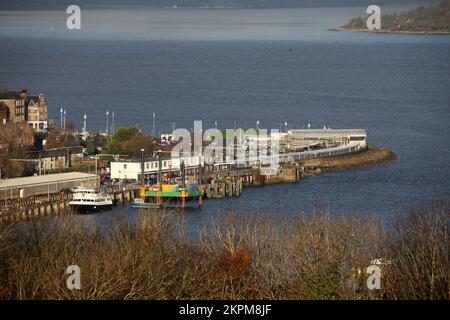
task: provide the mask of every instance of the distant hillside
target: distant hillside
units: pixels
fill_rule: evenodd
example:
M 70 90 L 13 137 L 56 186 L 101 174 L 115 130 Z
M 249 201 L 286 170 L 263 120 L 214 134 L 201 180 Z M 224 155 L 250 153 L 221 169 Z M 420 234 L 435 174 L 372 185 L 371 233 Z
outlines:
M 404 33 L 450 33 L 450 0 L 446 0 L 434 6 L 426 7 L 422 6 L 399 15 L 395 14 L 382 14 L 381 21 L 381 32 Z M 366 24 L 367 17 L 356 17 L 342 27 L 335 29 L 339 31 L 368 31 Z
M 306 7 L 343 6 L 366 6 L 374 3 L 372 0 L 77 0 L 75 3 L 83 7 L 134 6 L 138 6 L 155 7 L 159 8 L 164 7 L 176 7 L 181 8 L 192 7 L 196 8 L 203 7 L 210 8 L 214 7 L 217 8 L 222 7 L 231 8 L 283 8 Z M 37 9 L 64 8 L 75 2 L 71 0 L 0 0 L 0 9 Z M 398 4 L 411 2 L 411 0 L 378 0 L 377 4 L 381 5 L 390 4 Z M 424 3 L 432 3 L 438 0 L 417 0 L 417 2 Z

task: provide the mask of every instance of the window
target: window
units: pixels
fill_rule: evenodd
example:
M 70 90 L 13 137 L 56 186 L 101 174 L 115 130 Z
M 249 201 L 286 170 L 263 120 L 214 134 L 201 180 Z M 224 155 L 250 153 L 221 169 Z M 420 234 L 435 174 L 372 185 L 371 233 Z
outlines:
M 127 164 L 124 164 L 123 166 L 123 170 L 124 168 L 126 171 L 127 167 Z
M 146 163 L 146 169 L 149 169 L 149 163 Z

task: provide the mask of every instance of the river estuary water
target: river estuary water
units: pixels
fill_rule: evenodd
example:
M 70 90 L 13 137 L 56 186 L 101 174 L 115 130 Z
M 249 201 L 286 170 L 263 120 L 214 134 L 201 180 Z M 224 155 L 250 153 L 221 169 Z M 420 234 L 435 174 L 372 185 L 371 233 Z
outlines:
M 67 109 L 67 118 L 81 126 L 82 114 L 88 113 L 88 129 L 105 129 L 105 110 L 115 111 L 115 127 L 137 125 L 145 131 L 152 131 L 152 112 L 157 114 L 157 132 L 167 132 L 174 121 L 177 127 L 192 128 L 194 120 L 203 120 L 204 126 L 213 126 L 216 120 L 220 128 L 253 127 L 259 119 L 262 127 L 278 129 L 285 120 L 290 127 L 302 128 L 308 123 L 317 128 L 362 128 L 367 129 L 369 144 L 390 147 L 397 155 L 399 160 L 386 165 L 307 178 L 297 183 L 245 189 L 240 198 L 205 201 L 203 209 L 190 209 L 185 212 L 191 230 L 208 223 L 213 215 L 235 210 L 242 212 L 264 212 L 271 215 L 309 213 L 318 205 L 328 206 L 333 214 L 360 212 L 379 216 L 388 221 L 424 200 L 449 197 L 450 188 L 450 36 L 398 35 L 330 32 L 325 29 L 345 23 L 352 16 L 364 14 L 365 8 L 323 9 L 248 10 L 87 10 L 81 32 L 73 33 L 65 30 L 65 14 L 58 11 L 0 11 L 1 68 L 0 86 L 13 90 L 26 88 L 32 93 L 44 92 L 49 102 L 50 117 L 58 121 L 60 105 Z M 123 206 L 99 215 L 79 216 L 83 221 L 108 225 L 118 219 L 134 219 L 138 212 Z

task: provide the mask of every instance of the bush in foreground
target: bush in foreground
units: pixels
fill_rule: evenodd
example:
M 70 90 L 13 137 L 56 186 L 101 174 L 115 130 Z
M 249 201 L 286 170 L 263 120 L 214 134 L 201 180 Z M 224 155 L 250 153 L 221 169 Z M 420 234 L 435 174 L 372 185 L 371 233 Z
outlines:
M 36 222 L 28 223 L 26 227 L 3 228 L 0 232 L 0 299 L 450 299 L 449 229 L 450 203 L 446 200 L 412 210 L 409 216 L 399 219 L 395 227 L 388 230 L 376 219 L 359 215 L 332 217 L 325 211 L 308 216 L 270 218 L 262 215 L 241 215 L 236 213 L 214 219 L 211 225 L 199 232 L 199 241 L 193 241 L 186 238 L 182 219 L 168 213 L 142 212 L 137 225 L 133 227 L 124 222 L 108 231 L 96 230 L 77 223 L 69 216 L 47 223 Z M 381 290 L 369 291 L 366 285 L 367 276 L 366 268 L 376 262 L 382 269 Z M 81 270 L 81 290 L 69 290 L 66 286 L 66 267 L 77 264 Z

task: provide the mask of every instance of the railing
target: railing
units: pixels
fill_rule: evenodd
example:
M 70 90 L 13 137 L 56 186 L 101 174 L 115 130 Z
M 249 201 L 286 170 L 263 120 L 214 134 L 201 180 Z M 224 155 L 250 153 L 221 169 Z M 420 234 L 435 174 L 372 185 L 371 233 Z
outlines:
M 291 153 L 287 153 L 272 155 L 264 155 L 248 157 L 240 160 L 235 160 L 234 163 L 239 164 L 245 163 L 245 165 L 249 166 L 257 164 L 265 165 L 266 164 L 277 164 L 282 162 L 295 161 L 305 160 L 323 157 L 341 155 L 349 154 L 357 152 L 361 149 L 360 142 L 351 142 L 345 145 L 331 148 L 307 151 L 295 152 Z M 226 161 L 222 164 L 230 165 L 231 165 L 232 161 Z M 215 166 L 221 165 L 222 163 L 215 163 Z

